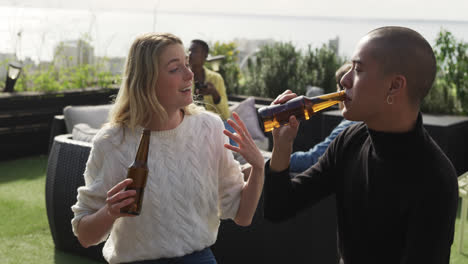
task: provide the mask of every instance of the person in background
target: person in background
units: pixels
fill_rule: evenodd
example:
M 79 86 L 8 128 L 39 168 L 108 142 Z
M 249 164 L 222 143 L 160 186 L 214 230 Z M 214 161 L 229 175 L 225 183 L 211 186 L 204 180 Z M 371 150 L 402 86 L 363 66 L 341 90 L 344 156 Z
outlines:
M 224 122 L 226 129 L 234 133 L 234 130 L 227 121 L 231 115 L 229 108 L 226 90 L 223 78 L 220 74 L 209 69 L 204 66 L 209 53 L 209 45 L 204 41 L 199 39 L 195 39 L 191 41 L 189 49 L 189 63 L 193 73 L 194 73 L 194 94 L 203 96 L 203 104 L 206 109 L 219 115 Z M 237 145 L 233 140 L 229 141 L 233 145 Z
M 290 158 L 293 142 L 300 124 L 294 116 L 290 116 L 290 125 L 272 130 L 274 144 L 271 159 L 265 164 L 264 217 L 273 221 L 281 221 L 292 217 L 298 212 L 315 204 L 329 195 L 336 195 L 336 201 L 339 253 L 343 264 L 391 263 L 410 264 L 415 263 L 448 264 L 453 240 L 458 197 L 457 175 L 453 165 L 424 128 L 420 108 L 421 103 L 433 84 L 436 73 L 436 60 L 430 44 L 417 32 L 409 28 L 388 26 L 372 30 L 360 40 L 352 57 L 352 69 L 342 77 L 341 82 L 347 94 L 342 113 L 347 120 L 362 121 L 347 128 L 333 140 L 319 161 L 305 171 L 291 179 L 289 175 Z M 273 104 L 283 103 L 295 97 L 294 93 L 288 90 L 276 98 Z
M 110 123 L 103 127 L 95 137 L 84 175 L 86 185 L 78 188 L 77 203 L 71 207 L 73 211 L 72 228 L 80 243 L 86 248 L 106 240 L 103 250 L 104 258 L 110 263 L 197 263 L 212 264 L 216 262 L 210 248 L 216 241 L 220 219 L 232 219 L 239 225 L 245 226 L 250 224 L 256 209 L 263 185 L 264 160 L 244 124 L 235 112 L 229 122 L 236 132 L 225 131 L 221 118 L 193 104 L 192 88 L 193 74 L 190 69 L 182 42 L 175 35 L 149 33 L 136 38 L 129 51 L 123 81 L 110 115 Z M 140 135 L 144 128 L 151 131 L 148 161 L 149 171 L 141 213 L 138 217 L 121 213 L 120 209 L 134 201 L 135 190 L 124 190 L 133 181 L 126 178 L 128 165 L 134 160 Z M 239 152 L 252 167 L 249 180 L 244 182 L 239 163 L 235 161 L 231 151 Z M 227 135 L 237 143 L 238 147 L 229 145 Z
M 357 122 L 347 120 L 343 118 L 343 119 L 332 131 L 324 140 L 317 144 L 312 148 L 307 151 L 298 151 L 291 154 L 290 167 L 290 172 L 296 173 L 304 171 L 317 162 L 318 160 L 323 154 L 333 139 L 339 134 L 347 127 Z M 337 70 L 335 74 L 335 78 L 337 83 L 337 91 L 340 91 L 344 89 L 340 82 L 343 75 L 349 71 L 352 67 L 352 63 L 346 63 Z M 339 103 L 339 110 L 343 109 L 343 103 Z
M 191 41 L 189 49 L 189 62 L 191 69 L 194 74 L 194 93 L 198 95 L 202 95 L 206 110 L 219 114 L 223 120 L 228 120 L 230 113 L 228 105 L 228 100 L 225 85 L 222 76 L 218 73 L 208 69 L 204 65 L 209 52 L 209 46 L 204 40 L 195 39 Z

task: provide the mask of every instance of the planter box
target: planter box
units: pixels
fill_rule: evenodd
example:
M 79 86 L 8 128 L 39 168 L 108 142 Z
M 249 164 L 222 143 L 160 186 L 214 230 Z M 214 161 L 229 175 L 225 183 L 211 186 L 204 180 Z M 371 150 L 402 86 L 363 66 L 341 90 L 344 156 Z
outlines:
M 458 175 L 460 175 L 468 170 L 468 116 L 462 116 L 436 115 L 423 114 L 423 122 L 424 126 L 428 132 L 452 162 L 457 171 Z M 322 118 L 321 133 L 323 138 L 329 134 L 336 125 L 338 125 L 342 118 L 341 111 L 336 110 L 322 113 Z
M 460 175 L 468 170 L 468 117 L 466 116 L 429 115 L 424 113 L 423 118 L 424 125 L 426 129 L 452 162 L 457 171 L 458 175 Z
M 32 155 L 47 154 L 51 123 L 53 119 L 54 115 L 62 114 L 63 108 L 68 105 L 93 105 L 110 103 L 112 99 L 111 97 L 117 94 L 118 89 L 114 88 L 107 89 L 95 88 L 85 88 L 87 89 L 66 90 L 68 91 L 49 93 L 34 92 L 16 93 L 0 93 L 0 149 L 2 150 L 0 154 L 0 160 L 11 159 Z

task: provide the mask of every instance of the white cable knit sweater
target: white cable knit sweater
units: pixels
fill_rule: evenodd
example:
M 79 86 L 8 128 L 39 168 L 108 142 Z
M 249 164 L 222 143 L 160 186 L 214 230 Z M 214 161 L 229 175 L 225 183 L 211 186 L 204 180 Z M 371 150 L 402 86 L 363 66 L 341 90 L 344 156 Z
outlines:
M 107 239 L 103 251 L 104 258 L 110 263 L 115 263 L 180 256 L 191 253 L 212 245 L 216 240 L 219 224 L 219 218 L 234 218 L 239 207 L 240 193 L 244 183 L 238 162 L 234 160 L 232 152 L 222 146 L 229 139 L 222 133 L 224 126 L 219 116 L 206 112 L 193 115 L 186 115 L 180 125 L 175 129 L 164 131 L 152 131 L 151 135 L 148 161 L 149 173 L 140 216 L 119 218 L 114 224 L 108 237 L 103 237 L 102 241 Z M 123 130 L 117 127 L 105 127 L 96 135 L 84 175 L 86 184 L 78 189 L 78 201 L 72 208 L 75 215 L 71 222 L 75 233 L 80 219 L 84 216 L 95 212 L 105 205 L 107 191 L 117 183 L 126 178 L 127 168 L 133 161 L 137 150 L 142 128 L 133 133 L 128 129 Z

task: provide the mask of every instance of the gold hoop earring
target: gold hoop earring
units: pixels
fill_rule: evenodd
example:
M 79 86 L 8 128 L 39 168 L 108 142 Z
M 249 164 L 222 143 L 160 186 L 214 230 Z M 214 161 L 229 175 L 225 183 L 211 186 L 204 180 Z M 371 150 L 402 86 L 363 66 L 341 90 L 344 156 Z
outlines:
M 393 96 L 392 98 L 389 94 L 389 97 L 388 95 L 386 99 L 387 103 L 388 104 L 390 105 L 393 104 Z

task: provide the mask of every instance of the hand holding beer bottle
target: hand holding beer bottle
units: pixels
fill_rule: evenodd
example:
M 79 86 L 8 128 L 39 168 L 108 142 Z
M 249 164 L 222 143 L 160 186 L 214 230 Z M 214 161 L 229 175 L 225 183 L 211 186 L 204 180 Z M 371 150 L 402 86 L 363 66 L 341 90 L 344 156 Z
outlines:
M 150 136 L 150 130 L 143 130 L 138 149 L 135 159 L 128 169 L 127 175 L 127 179 L 124 180 L 115 185 L 107 194 L 107 198 L 106 202 L 107 206 L 107 213 L 114 218 L 117 218 L 123 216 L 136 216 L 140 214 L 142 205 L 144 190 L 148 174 L 148 169 L 147 164 Z
M 141 214 L 142 201 L 143 203 L 144 187 L 145 189 L 148 173 L 148 168 L 147 164 L 149 148 L 150 136 L 150 130 L 145 129 L 142 133 L 137 153 L 134 161 L 128 169 L 127 178 L 131 178 L 133 180 L 131 184 L 127 186 L 126 190 L 135 190 L 136 192 L 135 198 L 134 202 L 120 209 L 121 213 L 137 215 Z
M 272 132 L 274 144 L 274 147 L 278 147 L 278 145 L 291 145 L 295 138 L 297 134 L 299 125 L 299 120 L 293 115 L 286 117 L 288 126 L 280 126 L 274 130 L 274 126 L 272 126 L 270 131 Z M 283 105 L 289 101 L 297 97 L 297 95 L 290 90 L 286 90 L 286 91 L 279 95 L 272 103 L 269 107 L 270 108 Z M 265 123 L 267 119 L 262 119 L 265 128 Z M 259 111 L 260 116 L 262 116 L 261 108 Z
M 297 120 L 295 115 L 289 115 L 287 120 L 289 125 L 280 126 L 277 128 L 272 128 L 273 144 L 272 155 L 270 163 L 270 169 L 274 171 L 281 171 L 289 167 L 290 153 L 291 155 L 293 143 L 298 131 L 299 125 L 299 121 Z M 289 90 L 287 90 L 279 95 L 272 103 L 270 107 L 273 107 L 283 105 L 287 102 L 297 97 L 297 95 Z
M 289 124 L 289 119 L 292 114 L 299 120 L 308 120 L 311 116 L 320 111 L 330 107 L 346 99 L 345 91 L 341 91 L 322 95 L 314 97 L 298 96 L 288 90 L 275 99 L 272 105 L 259 109 L 259 113 L 262 119 L 265 132 L 269 132 L 278 127 Z

